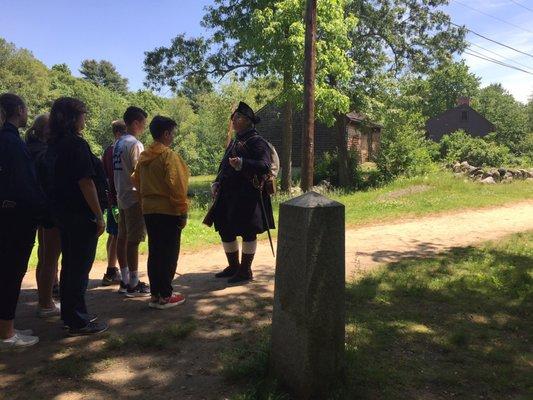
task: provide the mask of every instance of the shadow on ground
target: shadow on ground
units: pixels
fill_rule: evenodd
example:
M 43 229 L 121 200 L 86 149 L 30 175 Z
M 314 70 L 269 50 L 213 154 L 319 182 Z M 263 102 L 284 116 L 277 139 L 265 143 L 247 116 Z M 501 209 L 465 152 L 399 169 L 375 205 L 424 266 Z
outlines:
M 39 320 L 34 316 L 37 294 L 35 289 L 22 290 L 16 325 L 21 328 L 30 327 L 40 336 L 41 342 L 35 347 L 11 353 L 0 353 L 0 397 L 7 399 L 143 399 L 148 397 L 152 399 L 218 399 L 228 397 L 237 389 L 221 377 L 220 352 L 229 347 L 238 347 L 242 340 L 264 325 L 270 323 L 273 278 L 267 274 L 259 274 L 254 282 L 242 286 L 228 287 L 224 280 L 215 279 L 211 272 L 179 274 L 174 281 L 176 290 L 184 294 L 188 300 L 183 306 L 163 311 L 148 309 L 146 299 L 128 299 L 116 293 L 116 287 L 96 288 L 100 282 L 93 280 L 87 297 L 89 310 L 110 323 L 109 331 L 99 336 L 71 338 L 66 336 L 59 319 Z

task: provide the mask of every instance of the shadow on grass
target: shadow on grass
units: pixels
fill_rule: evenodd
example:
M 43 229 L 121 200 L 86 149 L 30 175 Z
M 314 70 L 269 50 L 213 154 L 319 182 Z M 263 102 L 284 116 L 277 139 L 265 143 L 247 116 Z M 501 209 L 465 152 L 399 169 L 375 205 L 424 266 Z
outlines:
M 531 374 L 531 347 L 533 295 L 533 234 L 519 234 L 497 245 L 487 245 L 481 248 L 457 248 L 431 258 L 422 260 L 405 260 L 387 265 L 382 271 L 352 283 L 347 286 L 347 385 L 342 397 L 369 399 L 375 398 L 386 399 L 407 398 L 514 399 L 527 398 Z
M 379 271 L 348 284 L 346 290 L 346 369 L 345 384 L 330 395 L 333 399 L 530 399 L 533 355 L 531 351 L 531 340 L 533 332 L 533 233 L 514 235 L 498 244 L 488 244 L 480 248 L 458 248 L 424 259 L 409 259 L 386 265 Z M 238 382 L 252 377 L 252 386 L 237 399 L 272 399 L 285 398 L 268 378 L 268 334 L 261 333 L 248 341 L 249 346 L 228 352 L 225 360 L 227 377 Z

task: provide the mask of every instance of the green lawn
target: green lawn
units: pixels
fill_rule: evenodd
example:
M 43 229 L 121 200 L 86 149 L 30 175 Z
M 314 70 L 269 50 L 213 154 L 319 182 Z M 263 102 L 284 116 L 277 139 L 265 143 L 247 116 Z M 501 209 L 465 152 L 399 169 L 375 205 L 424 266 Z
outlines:
M 458 248 L 429 259 L 407 260 L 386 265 L 376 272 L 349 283 L 346 289 L 346 374 L 344 386 L 332 398 L 341 399 L 530 399 L 533 387 L 533 354 L 532 350 L 533 322 L 533 232 L 513 235 L 496 243 L 488 243 L 480 247 Z M 248 337 L 251 346 L 227 351 L 223 357 L 227 378 L 248 387 L 238 399 L 278 399 L 285 398 L 282 392 L 277 392 L 267 377 L 268 355 L 268 333 L 263 332 L 255 341 Z M 251 375 L 252 385 L 246 385 Z
M 445 211 L 493 206 L 526 199 L 533 199 L 533 181 L 516 181 L 509 184 L 483 185 L 464 179 L 455 178 L 450 172 L 438 172 L 426 177 L 408 178 L 401 178 L 383 187 L 362 192 L 344 193 L 340 191 L 334 191 L 328 195 L 346 205 L 346 221 L 348 228 L 364 224 L 389 221 L 405 217 L 415 217 Z M 208 245 L 219 243 L 219 238 L 213 228 L 208 228 L 201 223 L 210 201 L 209 186 L 214 177 L 210 176 L 191 177 L 190 186 L 191 200 L 190 219 L 182 237 L 182 250 L 197 250 Z M 103 235 L 98 246 L 96 260 L 106 260 L 105 243 L 107 236 Z M 288 195 L 281 195 L 273 198 L 276 219 L 280 202 L 288 199 Z M 35 250 L 30 261 L 30 268 L 36 265 Z M 141 243 L 141 252 L 146 252 L 146 243 Z

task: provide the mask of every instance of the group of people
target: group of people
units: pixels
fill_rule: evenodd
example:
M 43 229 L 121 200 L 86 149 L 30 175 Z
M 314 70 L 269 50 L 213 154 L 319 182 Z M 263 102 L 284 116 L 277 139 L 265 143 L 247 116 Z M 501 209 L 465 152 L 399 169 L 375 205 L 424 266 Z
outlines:
M 97 334 L 108 329 L 108 325 L 86 309 L 85 295 L 99 237 L 107 230 L 108 267 L 102 280 L 102 286 L 119 285 L 118 292 L 128 297 L 149 296 L 148 307 L 156 309 L 165 309 L 185 303 L 185 297 L 173 290 L 172 282 L 176 272 L 182 231 L 187 223 L 189 169 L 180 156 L 170 148 L 175 141 L 177 123 L 166 116 L 154 116 L 148 127 L 154 142 L 145 149 L 139 138 L 146 128 L 148 114 L 139 107 L 127 107 L 122 120 L 113 121 L 111 126 L 115 142 L 105 150 L 101 160 L 94 155 L 83 135 L 87 110 L 83 101 L 65 96 L 54 101 L 49 114 L 40 115 L 26 132 L 25 141 L 19 131 L 27 126 L 28 110 L 23 100 L 13 93 L 0 94 L 0 296 L 0 348 L 14 348 L 34 345 L 39 340 L 30 329 L 15 329 L 14 320 L 20 290 L 37 234 L 39 246 L 36 275 L 38 288 L 38 316 L 45 318 L 59 315 L 70 336 Z M 248 105 L 242 102 L 230 116 L 235 135 L 226 148 L 212 191 L 214 202 L 210 212 L 215 228 L 219 232 L 229 265 L 214 276 L 228 279 L 228 283 L 236 284 L 253 280 L 252 265 L 257 245 L 257 234 L 275 226 L 270 198 L 263 185 L 268 176 L 272 161 L 269 144 L 254 130 L 259 119 Z M 148 233 L 148 285 L 139 279 L 138 250 Z M 60 305 L 53 300 L 54 290 L 59 282 Z M 57 279 L 58 261 L 61 254 L 61 271 Z M 242 237 L 241 253 L 237 240 L 238 235 Z

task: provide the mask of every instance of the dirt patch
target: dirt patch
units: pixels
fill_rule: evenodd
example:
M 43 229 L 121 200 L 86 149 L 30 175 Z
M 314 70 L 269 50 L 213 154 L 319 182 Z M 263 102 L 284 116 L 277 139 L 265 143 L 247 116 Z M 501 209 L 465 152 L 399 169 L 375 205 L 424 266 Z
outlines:
M 391 200 L 397 199 L 402 197 L 411 195 L 413 194 L 422 193 L 432 189 L 432 186 L 426 185 L 415 185 L 404 189 L 397 190 L 392 192 L 386 193 L 378 197 L 377 201 L 381 202 L 385 202 Z
M 117 294 L 115 288 L 101 288 L 99 284 L 106 267 L 104 263 L 96 263 L 90 275 L 90 289 L 87 296 L 89 309 L 110 323 L 110 332 L 99 337 L 67 338 L 58 319 L 42 320 L 36 318 L 36 286 L 33 272 L 26 275 L 17 313 L 17 328 L 33 328 L 42 341 L 35 347 L 14 353 L 0 353 L 0 399 L 145 399 L 226 399 L 240 389 L 227 383 L 221 375 L 220 353 L 226 349 L 238 346 L 256 330 L 271 321 L 275 261 L 266 242 L 259 244 L 254 266 L 256 281 L 244 286 L 228 287 L 224 280 L 215 279 L 213 274 L 226 264 L 224 254 L 219 246 L 209 247 L 200 252 L 182 252 L 174 287 L 188 298 L 184 306 L 164 311 L 148 309 L 146 300 L 126 298 Z M 427 257 L 451 247 L 466 246 L 502 237 L 511 233 L 533 229 L 533 200 L 497 208 L 460 212 L 383 225 L 368 226 L 346 232 L 346 277 L 365 273 L 378 265 L 410 257 Z M 142 346 L 143 341 L 131 341 L 131 334 L 139 336 L 163 330 L 167 327 L 190 323 L 192 319 L 196 326 L 187 336 L 164 340 L 158 345 Z M 108 344 L 111 336 L 124 337 L 128 345 L 114 348 Z M 146 257 L 141 257 L 141 272 L 146 270 Z

